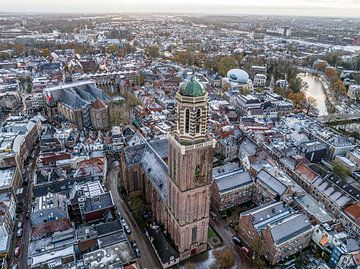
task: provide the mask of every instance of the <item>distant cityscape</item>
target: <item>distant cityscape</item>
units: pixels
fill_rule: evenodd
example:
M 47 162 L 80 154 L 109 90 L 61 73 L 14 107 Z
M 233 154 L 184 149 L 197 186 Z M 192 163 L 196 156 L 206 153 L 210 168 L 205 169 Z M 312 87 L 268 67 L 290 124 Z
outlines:
M 270 268 L 283 269 L 360 269 L 360 18 L 329 18 L 278 16 L 162 15 L 140 14 L 59 15 L 3 14 L 0 18 L 0 269 L 101 269 L 159 269 L 163 268 L 236 269 Z

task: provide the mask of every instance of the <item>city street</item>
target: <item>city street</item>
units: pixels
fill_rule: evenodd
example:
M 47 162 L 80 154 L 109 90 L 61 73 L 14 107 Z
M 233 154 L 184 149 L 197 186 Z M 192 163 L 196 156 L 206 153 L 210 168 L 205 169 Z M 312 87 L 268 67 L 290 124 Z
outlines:
M 138 259 L 141 269 L 148 268 L 146 269 L 151 269 L 162 268 L 153 249 L 149 241 L 136 223 L 135 219 L 129 210 L 126 204 L 120 196 L 118 192 L 119 173 L 119 169 L 118 165 L 111 164 L 109 170 L 108 175 L 106 179 L 106 187 L 108 191 L 111 191 L 114 202 L 118 210 L 125 220 L 130 228 L 132 232 L 128 237 L 129 241 L 131 240 L 135 240 L 138 246 L 141 253 L 141 257 L 142 258 Z
M 255 269 L 250 260 L 241 250 L 240 247 L 235 245 L 232 239 L 233 236 L 235 235 L 231 229 L 228 224 L 221 216 L 217 215 L 217 216 L 216 220 L 214 220 L 210 219 L 210 223 L 213 228 L 221 238 L 223 240 L 223 244 L 231 248 L 234 255 L 235 256 L 236 268 L 245 269 Z
M 23 197 L 24 195 L 23 206 L 23 212 L 18 214 L 18 221 L 15 226 L 14 241 L 14 248 L 20 247 L 19 256 L 17 257 L 14 256 L 14 250 L 11 254 L 10 259 L 10 264 L 18 264 L 18 268 L 26 268 L 27 260 L 27 256 L 28 249 L 31 233 L 31 229 L 30 220 L 26 218 L 26 213 L 28 209 L 28 205 L 31 205 L 32 201 L 32 187 L 34 174 L 36 167 L 36 162 L 39 151 L 38 146 L 34 150 L 34 157 L 28 166 L 24 166 L 25 173 L 29 179 L 28 184 L 23 186 L 24 190 Z M 16 238 L 17 223 L 21 221 L 23 224 L 23 233 L 20 238 Z

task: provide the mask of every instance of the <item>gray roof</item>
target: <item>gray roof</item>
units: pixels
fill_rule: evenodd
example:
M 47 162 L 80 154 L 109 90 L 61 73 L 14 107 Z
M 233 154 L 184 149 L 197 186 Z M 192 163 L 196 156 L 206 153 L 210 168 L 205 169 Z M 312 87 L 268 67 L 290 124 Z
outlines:
M 296 236 L 297 236 L 307 231 L 311 231 L 313 227 L 310 223 L 309 220 L 306 215 L 302 214 L 293 214 L 274 224 L 270 225 L 269 226 L 271 234 L 275 243 L 277 244 L 281 244 Z
M 249 139 L 247 138 L 246 138 L 241 142 L 240 147 L 242 149 L 248 153 L 248 155 L 255 155 L 255 154 L 257 151 L 257 145 Z
M 85 201 L 84 210 L 85 213 L 87 213 L 99 210 L 100 209 L 109 208 L 113 206 L 114 205 L 112 200 L 111 193 L 109 192 L 105 193 L 103 193 L 97 196 L 91 198 L 87 198 Z
M 273 223 L 291 214 L 291 210 L 290 209 L 287 205 L 282 202 L 272 202 L 241 213 L 240 216 L 244 216 L 249 215 L 252 217 L 252 224 L 254 225 L 255 229 L 259 230 L 263 228 L 268 224 Z
M 331 184 L 326 180 L 320 177 L 318 177 L 313 183 L 313 184 L 319 191 L 323 193 L 333 202 L 341 208 L 352 202 L 354 202 L 354 200 L 349 197 L 339 188 L 335 185 Z
M 109 96 L 103 91 L 95 86 L 94 82 L 83 82 L 81 83 L 75 83 L 46 89 L 45 91 L 52 96 L 54 100 L 62 103 L 71 108 L 76 109 L 84 109 L 92 103 L 98 98 L 103 101 L 107 102 L 111 100 Z
M 213 171 L 213 177 L 217 185 L 218 189 L 220 193 L 232 190 L 240 187 L 244 185 L 251 184 L 253 181 L 249 173 L 244 171 L 241 167 L 240 169 L 238 164 L 229 164 L 223 166 L 214 168 Z
M 46 222 L 49 222 L 54 221 L 60 219 L 66 219 L 68 218 L 66 213 L 64 209 L 57 207 L 53 207 L 55 208 L 44 209 L 46 210 L 40 210 L 35 212 L 31 212 L 30 217 L 31 225 L 34 226 L 42 224 Z
M 168 154 L 168 144 L 167 139 L 158 140 L 149 142 L 143 140 L 143 143 L 138 145 L 127 147 L 124 149 L 125 161 L 127 165 L 131 165 L 140 164 L 144 172 L 151 181 L 155 188 L 159 193 L 164 200 L 167 200 L 168 196 L 168 167 L 163 159 L 167 158 Z
M 260 183 L 268 187 L 269 188 L 278 195 L 281 196 L 284 194 L 287 189 L 287 187 L 277 179 L 271 175 L 267 172 L 263 170 L 261 171 L 260 171 L 256 178 L 257 181 L 260 181 Z

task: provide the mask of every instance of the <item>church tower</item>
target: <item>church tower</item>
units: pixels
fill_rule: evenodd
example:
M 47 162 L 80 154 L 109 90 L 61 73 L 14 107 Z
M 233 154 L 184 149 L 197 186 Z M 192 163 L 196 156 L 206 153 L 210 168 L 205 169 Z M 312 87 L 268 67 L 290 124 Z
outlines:
M 210 189 L 212 174 L 213 153 L 216 141 L 208 137 L 208 94 L 204 89 L 203 85 L 193 76 L 190 80 L 182 85 L 176 95 L 176 115 L 177 127 L 176 131 L 170 134 L 168 138 L 169 144 L 169 153 L 168 163 L 170 180 L 169 181 L 168 206 L 169 211 L 168 226 L 168 231 L 171 235 L 179 249 L 181 261 L 197 253 L 205 251 L 207 247 L 210 201 Z

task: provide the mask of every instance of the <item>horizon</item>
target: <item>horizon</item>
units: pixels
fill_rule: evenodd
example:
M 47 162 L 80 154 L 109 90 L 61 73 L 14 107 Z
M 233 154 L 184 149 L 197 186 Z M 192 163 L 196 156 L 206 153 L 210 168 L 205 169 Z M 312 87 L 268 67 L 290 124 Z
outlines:
M 3 0 L 3 4 L 0 8 L 0 13 L 5 14 L 95 14 L 147 13 L 154 14 L 161 13 L 191 15 L 195 14 L 204 15 L 208 14 L 227 15 L 248 15 L 281 16 L 318 17 L 353 18 L 360 18 L 360 1 L 354 0 L 294 0 L 290 2 L 285 0 L 275 0 L 271 1 L 265 0 L 253 0 L 249 6 L 244 0 L 233 1 L 229 0 L 218 1 L 220 0 L 200 0 L 196 1 L 186 0 L 181 1 L 177 0 L 170 1 L 162 0 L 157 1 L 151 0 L 104 0 L 100 2 L 81 0 L 55 0 L 50 2 L 45 0 Z

